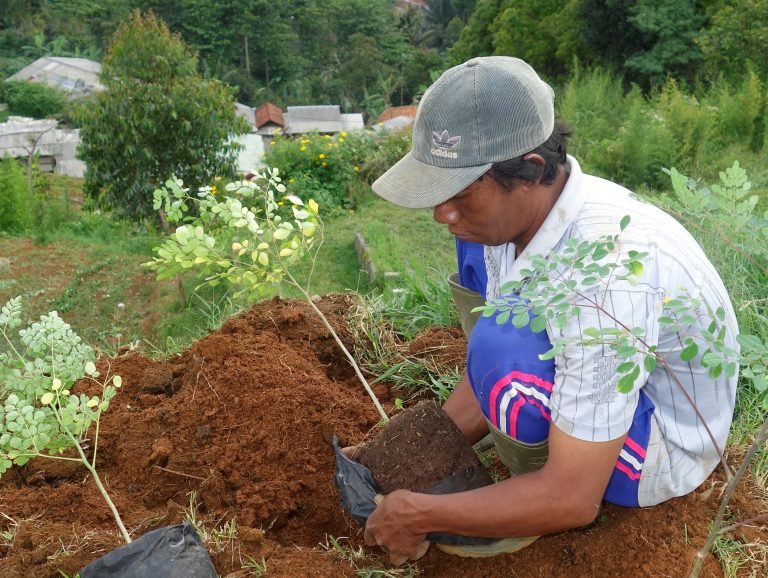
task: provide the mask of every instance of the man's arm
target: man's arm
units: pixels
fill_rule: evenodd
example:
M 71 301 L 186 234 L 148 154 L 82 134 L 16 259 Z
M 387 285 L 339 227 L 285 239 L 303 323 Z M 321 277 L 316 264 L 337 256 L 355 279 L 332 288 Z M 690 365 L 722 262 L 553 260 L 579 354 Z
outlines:
M 549 436 L 549 459 L 542 469 L 475 490 L 450 495 L 428 495 L 399 490 L 388 495 L 369 518 L 365 533 L 366 543 L 385 547 L 390 553 L 410 555 L 429 532 L 441 532 L 459 535 L 487 537 L 521 537 L 552 533 L 585 525 L 594 520 L 623 443 L 625 436 L 606 442 L 589 442 L 575 439 L 551 425 Z
M 442 407 L 462 432 L 467 440 L 473 444 L 481 440 L 488 432 L 488 425 L 469 382 L 466 370 L 459 383 Z

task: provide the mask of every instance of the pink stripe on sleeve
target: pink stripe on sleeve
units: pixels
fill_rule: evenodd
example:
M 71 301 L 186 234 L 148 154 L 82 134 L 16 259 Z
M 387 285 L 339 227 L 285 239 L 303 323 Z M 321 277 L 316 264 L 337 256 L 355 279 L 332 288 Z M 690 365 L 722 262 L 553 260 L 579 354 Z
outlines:
M 617 469 L 626 475 L 633 480 L 637 480 L 641 478 L 641 474 L 633 471 L 627 466 L 619 461 L 618 460 L 614 468 Z
M 520 409 L 525 404 L 525 400 L 519 395 L 513 404 L 511 411 L 509 413 L 509 417 L 508 424 L 509 422 L 508 435 L 511 437 L 517 439 L 517 421 Z
M 625 440 L 625 445 L 631 449 L 644 459 L 646 456 L 646 451 L 638 444 L 628 436 Z

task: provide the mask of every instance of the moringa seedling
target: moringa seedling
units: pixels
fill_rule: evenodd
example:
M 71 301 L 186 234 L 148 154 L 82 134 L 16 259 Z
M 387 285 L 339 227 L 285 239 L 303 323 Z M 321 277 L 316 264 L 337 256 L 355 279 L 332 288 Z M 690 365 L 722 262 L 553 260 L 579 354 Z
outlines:
M 154 208 L 163 212 L 169 222 L 183 223 L 155 250 L 156 256 L 144 265 L 157 272 L 158 279 L 168 279 L 193 268 L 205 272 L 205 284 L 214 286 L 226 281 L 239 288 L 234 296 L 243 295 L 254 297 L 263 296 L 273 285 L 285 282 L 297 288 L 323 323 L 349 361 L 382 418 L 386 421 L 388 417 L 353 357 L 312 298 L 309 290 L 312 272 L 305 287 L 292 275 L 291 268 L 304 257 L 310 258 L 314 270 L 323 236 L 323 228 L 318 205 L 312 198 L 305 203 L 300 197 L 288 194 L 276 168 L 267 168 L 250 179 L 227 184 L 221 195 L 210 187 L 201 188 L 193 197 L 180 179 L 172 178 L 165 182 L 165 187 L 154 191 Z M 288 215 L 280 206 L 286 202 L 290 204 Z
M 41 316 L 39 321 L 18 332 L 18 340 L 11 333 L 21 326 L 22 302 L 20 296 L 7 301 L 0 311 L 0 383 L 2 383 L 0 411 L 0 476 L 15 465 L 20 467 L 36 457 L 78 462 L 87 468 L 108 505 L 126 542 L 132 541 L 96 470 L 100 417 L 108 408 L 122 381 L 120 375 L 101 376 L 94 363 L 95 353 L 54 311 Z M 100 386 L 102 396 L 71 393 L 72 386 L 82 378 Z M 73 447 L 76 451 L 76 458 L 66 453 Z M 85 454 L 89 444 L 91 448 L 89 457 Z

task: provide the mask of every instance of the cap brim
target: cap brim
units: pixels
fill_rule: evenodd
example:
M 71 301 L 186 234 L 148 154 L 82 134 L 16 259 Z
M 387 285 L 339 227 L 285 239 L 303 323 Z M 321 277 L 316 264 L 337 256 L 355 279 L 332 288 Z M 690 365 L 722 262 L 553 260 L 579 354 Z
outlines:
M 451 198 L 460 192 L 490 169 L 492 163 L 475 166 L 456 168 L 445 168 L 427 164 L 417 160 L 410 152 L 373 183 L 372 188 L 381 197 L 397 205 L 408 208 L 423 208 L 435 206 Z

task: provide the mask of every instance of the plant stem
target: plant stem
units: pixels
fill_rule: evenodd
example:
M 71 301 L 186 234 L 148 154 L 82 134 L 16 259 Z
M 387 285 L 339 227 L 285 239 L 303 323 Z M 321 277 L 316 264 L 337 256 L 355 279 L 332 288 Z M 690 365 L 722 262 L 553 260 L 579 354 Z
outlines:
M 99 490 L 110 509 L 121 532 L 126 543 L 131 543 L 132 541 L 113 502 L 102 483 L 95 467 L 90 464 L 89 461 L 85 455 L 81 446 L 77 440 L 73 438 L 75 442 L 75 446 L 80 456 L 82 462 L 91 474 Z
M 708 535 L 706 543 L 698 553 L 689 578 L 697 578 L 700 572 L 705 558 L 720 533 L 720 527 L 728 505 L 736 486 L 746 471 L 748 466 L 755 454 L 758 450 L 768 438 L 768 418 L 766 418 L 756 436 L 745 455 L 740 466 L 735 474 L 728 483 L 711 529 Z
M 315 304 L 309 294 L 300 283 L 297 282 L 287 269 L 285 271 L 294 286 L 298 288 L 304 296 L 307 302 L 320 318 L 346 356 L 377 410 L 383 420 L 389 421 L 388 416 L 381 405 L 377 397 L 363 375 L 359 367 L 354 358 L 345 346 L 338 335 L 328 321 L 326 317 Z

